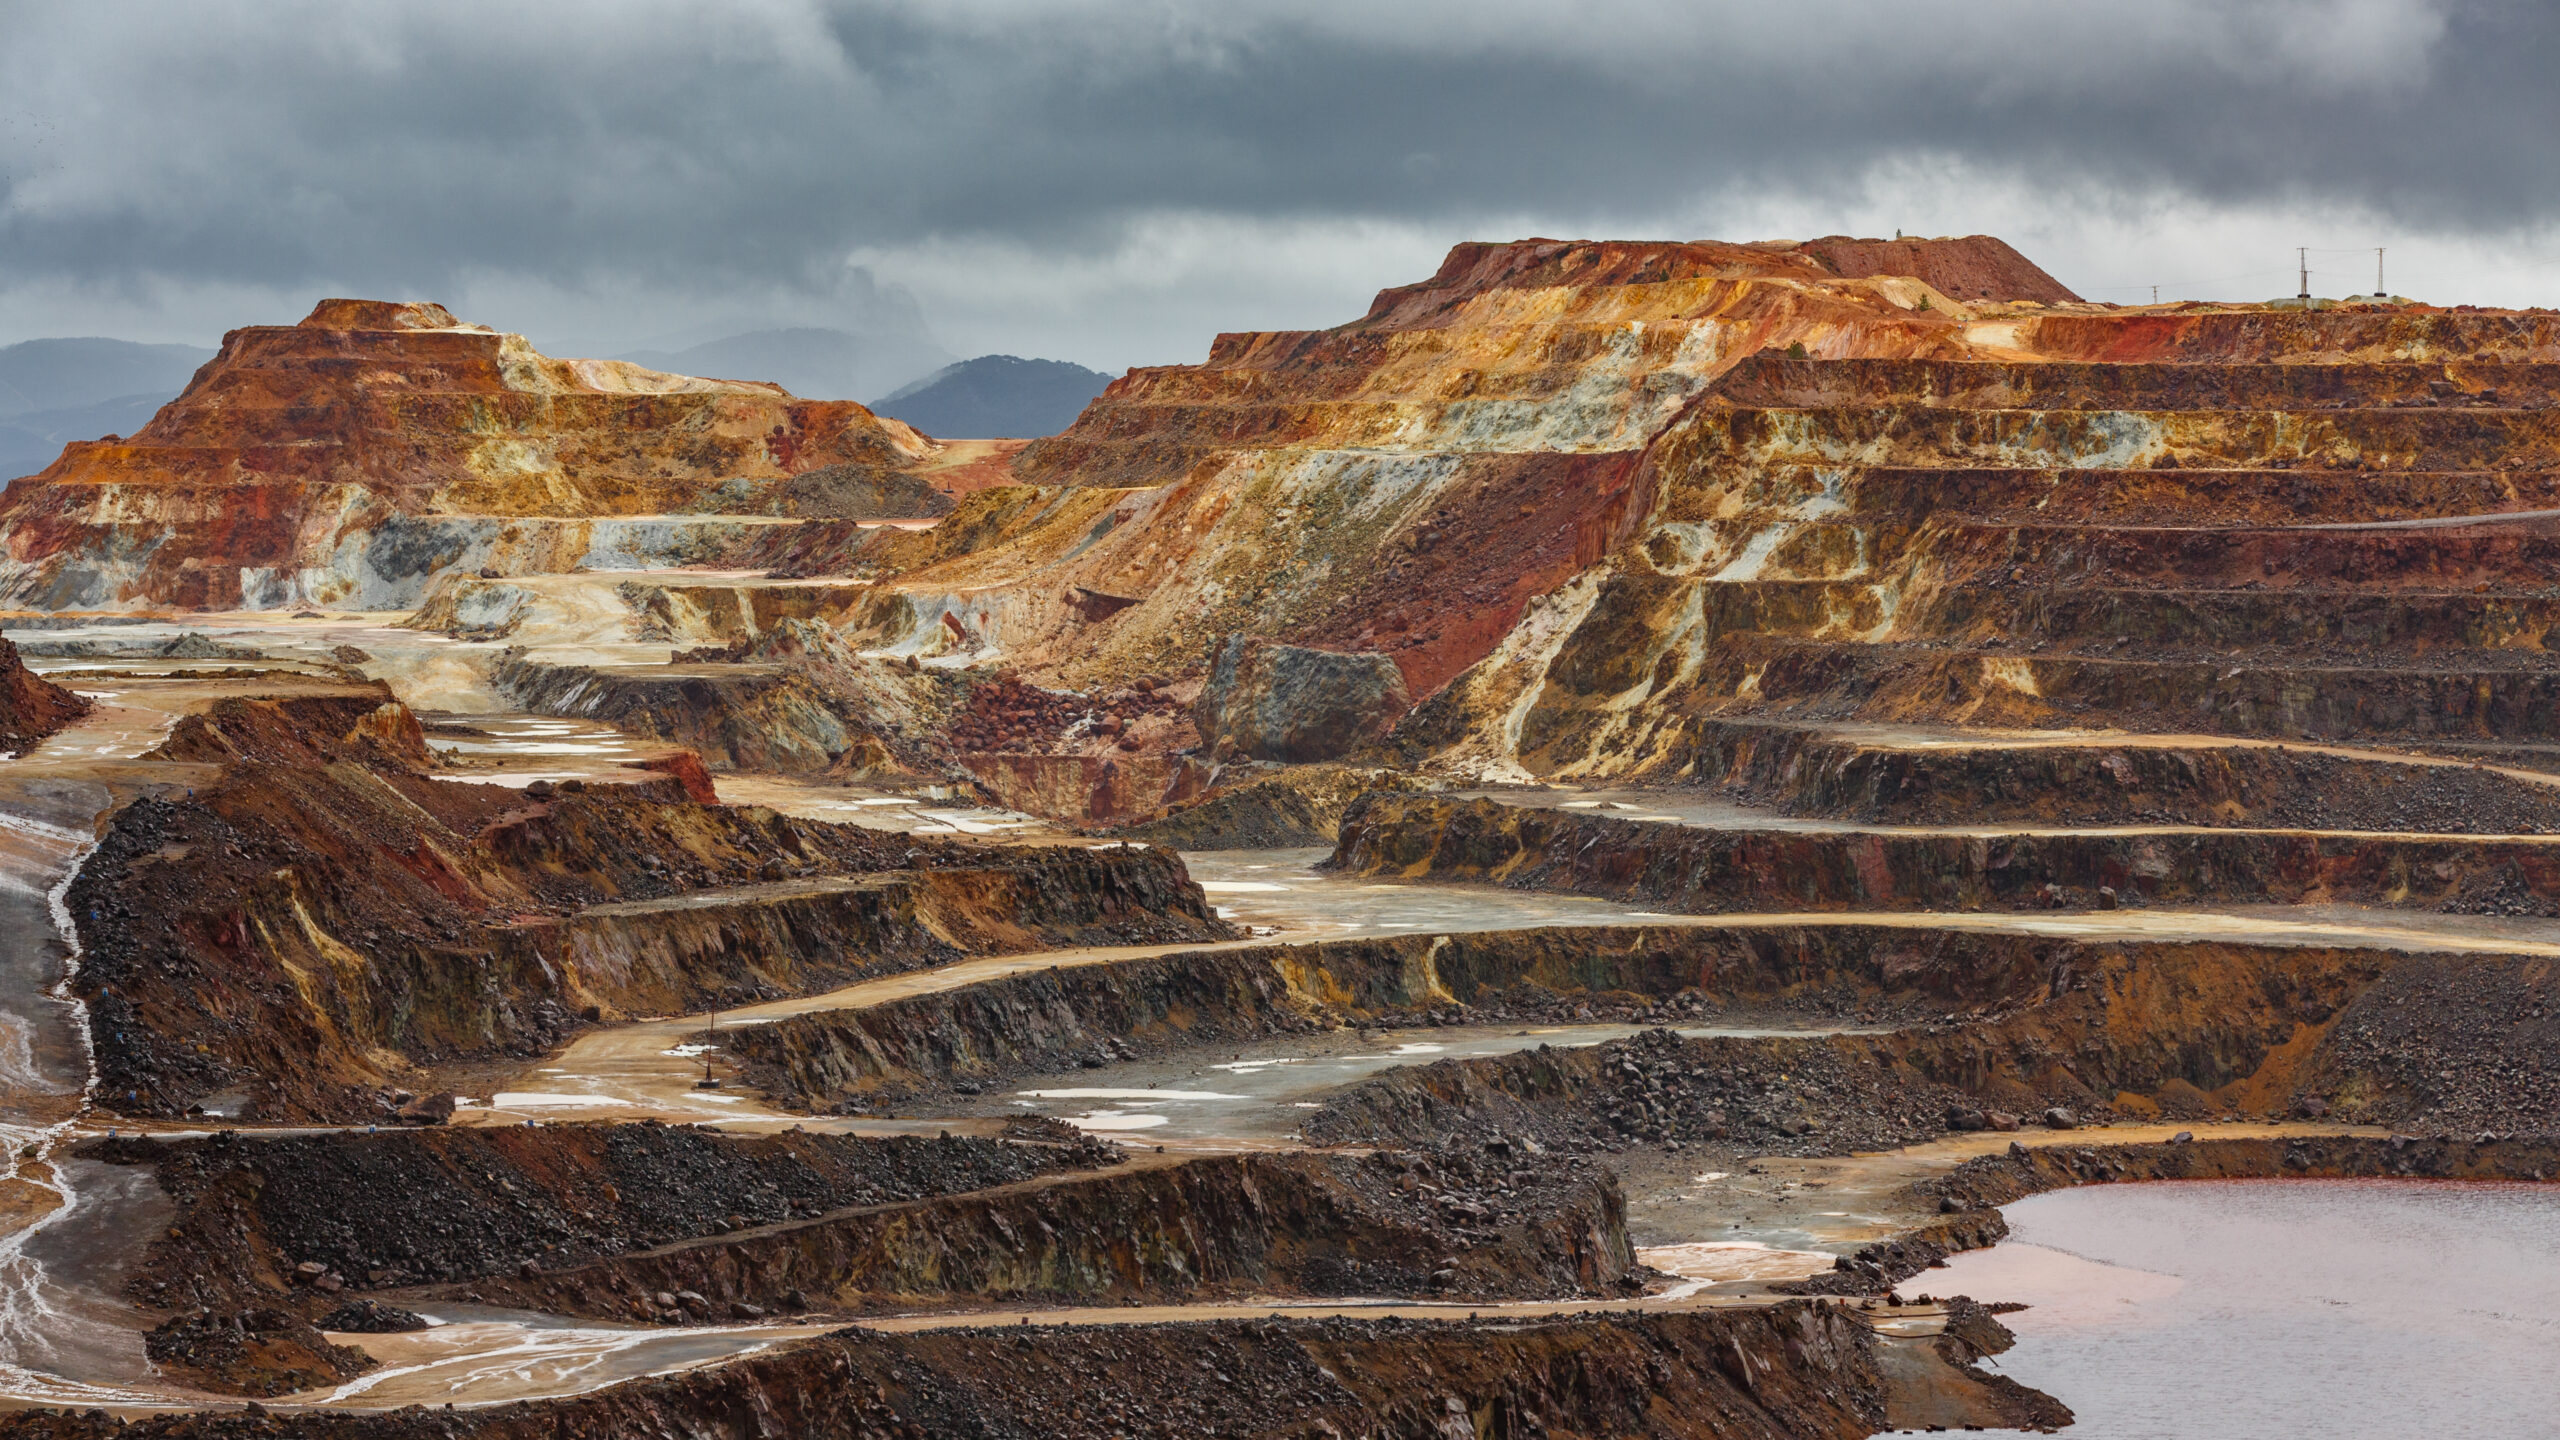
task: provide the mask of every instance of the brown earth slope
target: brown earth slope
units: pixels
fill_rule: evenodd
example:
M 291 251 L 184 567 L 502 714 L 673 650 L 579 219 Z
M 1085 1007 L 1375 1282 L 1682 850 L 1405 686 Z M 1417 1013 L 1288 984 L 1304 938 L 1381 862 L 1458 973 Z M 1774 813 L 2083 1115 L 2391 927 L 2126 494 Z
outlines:
M 235 329 L 182 395 L 134 435 L 73 444 L 42 474 L 11 483 L 0 507 L 7 554 L 0 587 L 12 601 L 39 608 L 145 605 L 222 609 L 316 603 L 403 607 L 442 568 L 566 570 L 598 546 L 698 561 L 753 542 L 759 528 L 734 522 L 615 529 L 614 518 L 718 512 L 746 515 L 839 514 L 854 491 L 870 513 L 933 514 L 949 503 L 909 475 L 939 448 L 906 426 L 850 402 L 802 401 L 769 384 L 663 375 L 620 362 L 549 359 L 518 337 L 463 323 L 437 305 L 330 299 L 298 325 Z
M 228 701 L 180 723 L 162 753 L 221 767 L 182 799 L 146 799 L 120 811 L 67 898 L 86 954 L 76 983 L 92 1012 L 101 1104 L 132 1115 L 174 1115 L 195 1107 L 263 1118 L 371 1119 L 383 1114 L 382 1090 L 422 1063 L 537 1053 L 587 1022 L 796 993 L 978 951 L 1226 936 L 1171 853 L 1135 848 L 990 848 L 789 819 L 768 811 L 695 802 L 674 778 L 535 793 L 435 779 L 414 719 L 379 693 L 289 702 Z

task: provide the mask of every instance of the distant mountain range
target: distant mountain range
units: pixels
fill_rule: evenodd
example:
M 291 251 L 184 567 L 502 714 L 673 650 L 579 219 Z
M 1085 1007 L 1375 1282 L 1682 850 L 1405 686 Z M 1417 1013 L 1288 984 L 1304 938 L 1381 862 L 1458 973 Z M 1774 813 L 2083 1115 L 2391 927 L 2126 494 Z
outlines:
M 938 438 L 1038 438 L 1065 430 L 1112 379 L 1109 375 L 1067 362 L 988 354 L 954 364 L 870 403 L 874 412 L 896 418 Z
M 657 370 L 698 377 L 778 383 L 797 397 L 812 399 L 856 399 L 900 385 L 950 362 L 953 357 L 920 331 L 884 330 L 857 332 L 823 328 L 786 328 L 746 332 L 683 348 L 633 351 L 614 357 Z
M 33 474 L 51 464 L 68 441 L 98 439 L 108 434 L 129 435 L 185 387 L 197 368 L 215 355 L 212 349 L 183 345 L 156 345 L 93 337 L 32 340 L 0 348 L 0 480 Z

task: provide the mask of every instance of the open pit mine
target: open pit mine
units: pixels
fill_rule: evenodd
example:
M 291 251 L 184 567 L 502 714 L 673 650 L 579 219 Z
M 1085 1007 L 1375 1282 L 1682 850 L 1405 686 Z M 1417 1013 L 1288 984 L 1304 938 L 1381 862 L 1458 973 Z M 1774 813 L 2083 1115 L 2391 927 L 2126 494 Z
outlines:
M 76 445 L 0 497 L 0 1092 L 0 1436 L 611 1437 L 1853 1437 L 1907 1430 L 2376 1434 L 2314 1417 L 2348 1376 L 2404 1376 L 2411 1406 L 2460 1388 L 2500 1435 L 2542 1433 L 2560 1169 L 2560 315 L 2381 301 L 2119 307 L 2086 303 L 1997 239 L 1472 244 L 1333 330 L 1219 336 L 1204 364 L 1133 371 L 1046 439 L 948 438 L 770 385 L 556 358 L 427 303 L 327 300 L 298 325 L 243 328 L 143 430 Z M 2359 1240 L 2347 1295 L 2300 1287 L 2377 1205 L 2464 1241 Z M 2355 1305 L 2434 1317 L 2431 1340 L 2337 1320 Z M 2482 1295 L 2425 1310 L 2459 1259 Z M 2237 1282 L 2194 1257 L 2245 1250 L 2262 1267 Z

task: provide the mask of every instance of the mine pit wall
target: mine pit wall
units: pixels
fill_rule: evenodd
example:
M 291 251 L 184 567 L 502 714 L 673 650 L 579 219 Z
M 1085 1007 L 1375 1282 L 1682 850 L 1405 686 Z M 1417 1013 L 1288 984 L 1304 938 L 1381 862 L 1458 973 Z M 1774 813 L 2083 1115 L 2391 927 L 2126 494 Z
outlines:
M 2311 659 L 2279 668 L 2221 661 L 1934 651 L 1902 653 L 1861 646 L 1738 637 L 1723 642 L 1698 676 L 1705 696 L 1736 697 L 1749 677 L 1756 709 L 1785 702 L 1806 718 L 2026 724 L 2091 713 L 2128 728 L 2281 738 L 2344 736 L 2404 740 L 2551 739 L 2560 734 L 2560 677 L 2526 665 L 2510 669 L 2475 655 L 2437 654 L 2428 668 Z
M 1635 1267 L 1615 1178 L 1591 1165 L 1514 1176 L 1524 1193 L 1494 1198 L 1501 1173 L 1471 1161 L 1300 1153 L 1218 1157 L 1065 1177 L 768 1227 L 749 1234 L 479 1281 L 470 1290 L 493 1304 L 614 1320 L 670 1319 L 656 1295 L 695 1295 L 681 1305 L 696 1322 L 759 1310 L 913 1308 L 920 1305 L 1158 1303 L 1268 1295 L 1422 1295 L 1493 1300 L 1623 1294 Z M 1404 1178 L 1419 1167 L 1441 1183 L 1425 1193 Z M 1457 1164 L 1482 1172 L 1460 1180 Z
M 720 1045 L 784 1105 L 823 1109 L 847 1099 L 936 1093 L 955 1082 L 987 1084 L 1015 1074 L 1062 1071 L 1109 1045 L 1158 1054 L 1190 1045 L 1308 1032 L 1345 1023 L 1410 1021 L 1449 1007 L 1543 1011 L 1561 994 L 1643 1001 L 1695 991 L 1722 1000 L 1834 1006 L 1890 992 L 1949 1004 L 1982 1002 L 2041 982 L 2050 945 L 2002 937 L 1921 934 L 1845 926 L 1765 930 L 1694 927 L 1559 928 L 1265 946 L 1050 969 L 852 1010 L 816 1012 L 699 1038 Z
M 2053 1106 L 2140 1118 L 2317 1113 L 2364 1123 L 2538 1128 L 2559 1112 L 2560 962 L 2529 957 L 2198 943 L 2088 943 L 1844 928 L 1769 931 L 1755 955 L 1729 942 L 1692 942 L 1739 972 L 1691 981 L 1710 995 L 1766 987 L 1765 975 L 1830 1000 L 1879 991 L 1929 997 L 1945 1017 L 1885 1033 L 1791 1038 L 1679 1038 L 1666 1031 L 1608 1045 L 1448 1061 L 1398 1070 L 1351 1087 L 1302 1123 L 1318 1143 L 1417 1143 L 1512 1134 L 1586 1146 L 1628 1139 L 1712 1141 L 1823 1151 L 1907 1143 L 1946 1131 L 1951 1109 L 2002 1109 L 2031 1116 Z
M 2205 1091 L 2254 1075 L 2305 1026 L 2327 1025 L 2358 996 L 2374 993 L 2338 1033 L 2378 1104 L 2396 1095 L 2449 1096 L 2394 1025 L 2458 1022 L 2464 1035 L 2517 1025 L 2511 1043 L 2532 1044 L 2539 1020 L 2524 1014 L 2546 994 L 2560 965 L 2495 956 L 2411 957 L 2390 952 L 2138 942 L 2092 944 L 2028 936 L 1847 925 L 1571 927 L 1247 948 L 1044 970 L 855 1010 L 818 1012 L 713 1036 L 759 1085 L 788 1105 L 822 1109 L 850 1099 L 894 1098 L 1066 1069 L 1107 1049 L 1142 1055 L 1357 1023 L 1425 1023 L 1436 1014 L 1545 1017 L 1582 1002 L 1629 1009 L 1672 998 L 1832 1017 L 1879 1001 L 1902 1013 L 1948 1016 L 2031 1010 L 2066 1054 L 2087 1043 L 2107 1046 L 2114 1084 L 2093 1098 L 2158 1089 L 2172 1073 Z M 2050 1065 L 1984 1061 L 1979 1071 L 1948 1061 L 1948 1083 L 1965 1086 L 2022 1070 L 2034 1084 L 2059 1084 Z M 2278 1085 L 2251 1108 L 2291 1104 L 2294 1091 Z M 2089 1085 L 2071 1086 L 2067 1103 L 2090 1103 Z M 1431 1143 L 1428 1133 L 1396 1131 L 1403 1143 Z
M 0 638 L 0 748 L 22 755 L 93 708 L 92 702 L 67 689 L 44 680 L 27 670 L 14 643 Z
M 2560 787 L 2466 766 L 2396 763 L 2265 746 L 2047 745 L 1904 748 L 1832 737 L 1817 729 L 1726 721 L 1700 721 L 1687 774 L 1696 785 L 1723 785 L 1744 803 L 1771 806 L 1781 814 L 1899 825 L 1967 825 L 2005 821 L 2104 823 L 2167 821 L 2184 825 L 2496 833 L 2560 832 Z
M 317 1261 L 350 1292 L 513 1274 L 525 1265 L 568 1266 L 658 1245 L 835 1210 L 977 1190 L 1119 1161 L 1116 1149 L 1098 1142 L 1049 1147 L 973 1138 L 863 1138 L 795 1132 L 751 1137 L 643 1123 L 352 1133 L 269 1139 L 239 1136 L 174 1142 L 110 1141 L 83 1146 L 80 1158 L 153 1167 L 160 1188 L 178 1208 L 167 1236 L 151 1240 L 127 1292 L 134 1301 L 159 1310 L 285 1306 L 317 1314 L 335 1298 L 291 1283 L 294 1266 Z
M 404 611 L 434 603 L 443 583 L 487 569 L 510 576 L 568 573 L 580 569 L 745 568 L 798 526 L 725 516 L 559 518 L 414 514 L 364 504 L 350 486 L 305 498 L 297 484 L 276 485 L 260 496 L 226 486 L 201 498 L 183 488 L 155 484 L 79 487 L 82 503 L 127 517 L 103 526 L 82 523 L 80 547 L 0 562 L 0 601 L 44 609 L 168 608 L 273 610 L 313 605 L 373 611 Z M 278 531 L 270 545 L 242 546 L 235 517 L 279 496 L 287 511 L 337 515 L 354 506 L 352 517 L 306 546 L 291 527 Z M 0 508 L 15 511 L 21 532 L 31 528 L 43 499 L 20 481 Z M 163 545 L 194 560 L 180 570 L 152 560 Z
M 1284 1320 L 1133 1326 L 967 1328 L 902 1334 L 848 1330 L 700 1370 L 630 1382 L 572 1398 L 449 1410 L 284 1413 L 256 1419 L 260 1433 L 292 1440 L 556 1440 L 635 1435 L 871 1440 L 890 1435 L 975 1435 L 1000 1440 L 1181 1440 L 1233 1431 L 1239 1413 L 1266 1440 L 1449 1440 L 1456 1436 L 1604 1435 L 1639 1440 L 1856 1440 L 1885 1428 L 1903 1382 L 1887 1376 L 1871 1326 L 1838 1305 L 1794 1300 L 1766 1308 L 1514 1321 Z M 2007 1333 L 1983 1316 L 1966 1329 L 1989 1339 L 1983 1347 L 1932 1345 L 1933 1378 L 1972 1401 L 1972 1424 L 2067 1425 L 2070 1413 L 2051 1399 L 1969 1367 L 1974 1355 L 2006 1346 Z M 129 1424 L 97 1412 L 30 1411 L 0 1418 L 6 1440 L 186 1440 L 238 1433 L 230 1415 L 155 1416 Z
M 1373 793 L 1347 811 L 1331 867 L 1354 876 L 1483 881 L 1636 902 L 1688 913 L 1862 910 L 2088 908 L 2109 890 L 2126 903 L 2352 903 L 2498 912 L 2508 896 L 2560 893 L 2560 839 L 2444 838 L 2252 830 L 1976 835 L 1711 829 L 1468 800 Z
M 857 742 L 861 733 L 841 703 L 789 666 L 728 664 L 640 669 L 559 664 L 517 654 L 499 662 L 491 676 L 492 689 L 509 705 L 529 713 L 600 721 L 638 738 L 691 748 L 715 771 L 758 771 L 796 775 L 820 774 Z
M 171 1114 L 226 1094 L 263 1119 L 381 1119 L 379 1093 L 416 1063 L 539 1053 L 594 1018 L 768 998 L 946 958 L 956 950 L 1227 939 L 1173 854 L 1139 847 L 994 849 L 791 820 L 765 811 L 693 803 L 674 779 L 537 799 L 497 787 L 441 784 L 364 739 L 355 723 L 379 698 L 367 694 L 281 705 L 244 701 L 180 724 L 167 755 L 226 764 L 223 778 L 182 800 L 143 800 L 119 812 L 67 897 L 86 956 L 78 983 L 92 1010 L 101 1103 L 125 1114 Z
M 1159 813 L 1170 804 L 1207 792 L 1215 768 L 1188 757 L 1138 754 L 1099 755 L 992 752 L 959 755 L 956 760 L 995 803 L 1012 810 L 1075 822 L 1112 823 L 1140 819 Z
M 626 635 L 613 637 L 696 645 L 757 637 L 794 618 L 836 625 L 879 604 L 877 587 L 851 583 L 784 585 L 727 583 L 659 575 L 623 580 L 613 585 L 613 596 L 627 608 Z M 557 603 L 555 589 L 455 569 L 442 571 L 403 625 L 420 631 L 477 638 L 505 638 L 529 622 L 579 623 L 579 618 Z M 609 576 L 598 576 L 590 595 L 599 595 Z M 801 527 L 765 525 L 755 529 L 789 531 Z

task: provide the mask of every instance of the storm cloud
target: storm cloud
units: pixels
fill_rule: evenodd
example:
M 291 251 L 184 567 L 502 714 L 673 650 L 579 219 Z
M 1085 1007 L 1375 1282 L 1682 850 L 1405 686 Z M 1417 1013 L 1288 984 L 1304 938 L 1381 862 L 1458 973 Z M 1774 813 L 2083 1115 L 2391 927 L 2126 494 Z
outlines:
M 1756 235 L 1857 230 L 1890 217 L 1918 232 L 2001 230 L 2092 296 L 2150 281 L 2268 294 L 2296 242 L 2331 252 L 2389 242 L 2469 299 L 2560 299 L 2560 85 L 2560 7 L 2514 0 L 2240 0 L 2236 3 L 1504 3 L 1116 3 L 852 0 L 499 4 L 0 4 L 0 340 L 84 316 L 168 329 L 280 318 L 214 312 L 331 290 L 459 298 L 507 327 L 638 346 L 726 316 L 860 318 L 877 278 L 908 291 L 963 344 L 1111 363 L 1195 356 L 1209 328 L 1343 320 L 1372 287 L 1414 278 L 1450 241 L 1527 233 Z

